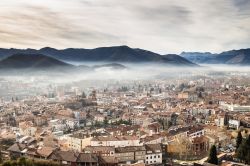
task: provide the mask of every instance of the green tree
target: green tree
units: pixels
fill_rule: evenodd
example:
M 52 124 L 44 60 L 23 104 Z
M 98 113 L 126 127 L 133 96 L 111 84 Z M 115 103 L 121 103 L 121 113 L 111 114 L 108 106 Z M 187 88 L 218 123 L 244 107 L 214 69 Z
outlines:
M 121 124 L 123 124 L 123 120 L 121 118 L 118 122 L 119 126 Z
M 246 160 L 245 159 L 245 153 L 246 155 L 245 151 L 244 146 L 242 143 L 237 149 L 236 152 L 236 157 L 242 161 Z
M 239 147 L 236 151 L 236 157 L 241 160 L 241 161 L 247 163 L 245 164 L 250 164 L 250 135 L 248 135 L 248 137 L 244 140 L 242 142 Z
M 218 165 L 218 161 L 217 154 L 216 146 L 214 145 L 213 145 L 210 150 L 209 156 L 207 162 L 213 164 Z
M 26 162 L 26 158 L 22 157 L 23 158 L 20 158 L 18 162 L 20 164 L 18 165 L 25 166 L 26 166 L 27 160 Z
M 4 163 L 3 162 L 2 166 L 12 166 L 13 165 L 11 161 L 8 161 Z
M 249 134 L 245 142 L 243 147 L 244 147 L 246 155 L 245 156 L 245 162 L 246 164 L 250 164 L 250 136 Z
M 96 120 L 94 126 L 95 127 L 100 127 L 101 126 L 99 121 Z
M 103 122 L 105 127 L 108 125 L 108 120 L 106 116 Z
M 241 132 L 242 131 L 239 131 L 236 139 L 236 148 L 237 150 L 240 146 L 242 142 L 243 138 Z
M 51 161 L 36 160 L 32 159 L 34 160 L 27 159 L 23 157 L 18 160 L 13 160 L 4 162 L 1 166 L 58 166 L 61 164 Z
M 86 95 L 84 91 L 83 91 L 81 96 L 82 98 L 86 98 Z
M 1 147 L 0 149 L 0 165 L 3 161 L 3 158 L 1 150 Z
M 129 117 L 128 124 L 131 125 L 132 125 L 132 121 Z

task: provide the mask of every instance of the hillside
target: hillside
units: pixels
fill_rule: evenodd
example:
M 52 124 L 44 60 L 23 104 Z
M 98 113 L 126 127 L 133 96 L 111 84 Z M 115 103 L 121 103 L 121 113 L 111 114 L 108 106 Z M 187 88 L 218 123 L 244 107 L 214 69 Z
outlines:
M 190 52 L 184 52 L 180 54 L 183 57 L 195 63 L 199 63 L 216 64 L 223 64 L 242 65 L 250 65 L 250 49 L 242 49 L 238 50 L 235 50 L 227 51 L 217 54 L 208 53 Z
M 13 55 L 8 57 L 0 61 L 0 68 L 3 69 L 36 69 L 53 68 L 57 68 L 72 67 L 72 65 L 66 63 L 58 60 L 54 58 L 50 57 L 40 54 L 15 54 Z
M 194 63 L 206 63 L 214 58 L 215 54 L 209 53 L 211 52 L 183 52 L 179 55 L 182 57 Z
M 61 60 L 67 61 L 90 62 L 112 62 L 135 63 L 159 63 L 173 65 L 186 65 L 191 66 L 195 64 L 186 61 L 184 64 L 180 63 L 177 59 L 164 57 L 162 55 L 149 51 L 141 49 L 134 49 L 127 46 L 114 46 L 112 47 L 101 47 L 93 49 L 79 49 L 71 48 L 60 50 L 53 48 L 46 47 L 39 50 L 31 49 L 23 49 L 25 50 L 17 49 L 0 49 L 0 57 L 7 57 L 14 54 L 18 53 L 29 54 L 41 54 L 45 55 Z
M 175 61 L 176 63 L 183 64 L 192 65 L 196 65 L 193 63 L 190 64 L 190 61 L 178 55 L 174 54 L 166 54 L 168 55 L 163 55 L 163 57 L 169 60 Z

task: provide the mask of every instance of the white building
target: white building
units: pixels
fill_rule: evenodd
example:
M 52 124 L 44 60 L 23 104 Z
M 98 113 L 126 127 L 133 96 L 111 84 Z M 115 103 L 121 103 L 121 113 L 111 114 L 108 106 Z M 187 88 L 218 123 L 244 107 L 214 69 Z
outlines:
M 82 152 L 82 151 L 85 147 L 90 145 L 90 140 L 91 142 L 92 137 L 89 136 L 81 133 L 76 134 L 67 136 L 67 145 L 70 150 L 79 151 L 77 152 Z
M 140 146 L 140 139 L 138 137 L 134 136 L 98 136 L 100 137 L 96 137 L 92 138 L 91 142 L 91 146 L 111 146 L 118 147 L 135 146 Z
M 205 135 L 205 130 L 203 128 L 199 127 L 195 127 L 191 128 L 188 132 L 188 136 L 191 138 L 200 137 Z
M 249 105 L 243 106 L 235 104 L 228 104 L 224 102 L 220 102 L 220 106 L 223 108 L 230 110 L 228 111 L 243 112 L 250 112 L 250 106 Z
M 149 145 L 145 145 L 146 151 L 145 160 L 145 164 L 148 165 L 162 164 L 162 149 L 160 144 L 151 144 Z
M 229 127 L 230 128 L 237 129 L 238 130 L 240 126 L 240 121 L 238 120 L 234 120 L 230 119 L 228 123 Z

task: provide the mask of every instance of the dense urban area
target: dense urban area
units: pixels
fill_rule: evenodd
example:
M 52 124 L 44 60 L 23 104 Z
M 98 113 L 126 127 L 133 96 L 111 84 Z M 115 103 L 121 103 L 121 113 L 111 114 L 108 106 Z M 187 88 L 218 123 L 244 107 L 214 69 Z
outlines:
M 140 80 L 135 79 L 125 80 L 85 80 L 62 83 L 51 82 L 45 78 L 35 78 L 31 76 L 23 79 L 8 77 L 2 77 L 0 81 L 0 162 L 4 165 L 60 165 L 99 166 L 114 166 L 118 165 L 129 166 L 159 165 L 220 165 L 225 166 L 250 164 L 250 78 L 248 72 L 212 72 L 204 74 L 193 74 L 164 79 Z

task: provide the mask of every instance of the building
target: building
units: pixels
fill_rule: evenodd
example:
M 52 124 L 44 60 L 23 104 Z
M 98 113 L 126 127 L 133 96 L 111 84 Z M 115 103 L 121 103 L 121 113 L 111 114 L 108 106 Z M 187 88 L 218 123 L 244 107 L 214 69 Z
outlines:
M 145 145 L 146 150 L 145 163 L 145 164 L 149 165 L 154 164 L 162 164 L 162 149 L 160 144 L 147 144 L 149 145 Z
M 32 122 L 30 121 L 23 121 L 25 122 L 21 122 L 19 123 L 20 133 L 22 135 L 31 136 L 35 136 L 37 129 L 38 128 L 34 127 Z
M 78 133 L 76 134 L 75 134 L 67 136 L 67 141 L 68 149 L 73 150 L 80 152 L 82 152 L 85 147 L 90 145 L 90 144 L 92 137 L 89 135 L 87 135 L 82 133 Z
M 199 136 L 201 137 L 196 137 L 192 139 L 191 150 L 192 153 L 196 155 L 200 155 L 205 154 L 208 152 L 209 148 L 209 140 L 208 138 L 204 136 Z
M 241 121 L 237 120 L 230 119 L 228 122 L 228 124 L 229 128 L 236 129 L 238 130 L 240 126 L 240 122 Z
M 138 137 L 134 136 L 99 136 L 91 139 L 91 146 L 111 146 L 118 147 L 135 146 L 139 146 L 141 145 L 140 140 Z
M 84 152 L 86 153 L 97 154 L 99 156 L 115 156 L 115 147 L 109 146 L 88 146 L 84 148 Z
M 119 162 L 119 163 L 130 164 L 138 162 L 144 163 L 145 162 L 145 158 L 146 152 L 145 146 L 131 146 L 129 147 L 121 147 L 115 148 L 115 155 Z

